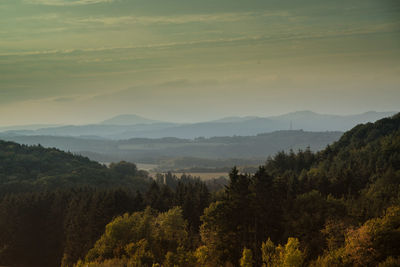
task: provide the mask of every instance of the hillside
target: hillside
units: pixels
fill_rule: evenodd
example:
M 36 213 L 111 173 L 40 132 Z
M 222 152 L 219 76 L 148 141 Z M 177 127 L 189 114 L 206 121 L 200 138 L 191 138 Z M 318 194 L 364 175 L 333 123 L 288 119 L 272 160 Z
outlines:
M 109 187 L 128 186 L 135 190 L 138 189 L 144 189 L 147 185 L 148 179 L 145 173 L 137 170 L 135 164 L 128 164 L 132 167 L 126 167 L 126 173 L 122 172 L 117 172 L 118 168 L 108 168 L 83 156 L 78 156 L 55 149 L 45 148 L 41 146 L 28 146 L 0 140 L 0 195 L 12 192 L 22 192 L 27 191 L 65 189 L 65 188 L 89 186 L 98 187 Z M 113 167 L 120 166 L 118 164 Z
M 144 218 L 149 218 L 149 229 L 153 224 L 148 211 L 121 216 L 108 224 L 106 230 L 78 266 L 99 266 L 133 264 L 139 261 L 161 262 L 165 265 L 172 264 L 178 266 L 220 266 L 224 265 L 243 266 L 346 266 L 399 266 L 400 262 L 399 242 L 400 208 L 399 190 L 400 181 L 400 113 L 393 117 L 355 127 L 344 135 L 341 139 L 321 152 L 315 154 L 307 151 L 296 153 L 279 153 L 273 157 L 253 175 L 240 174 L 235 167 L 230 174 L 230 182 L 221 196 L 204 211 L 200 232 L 201 242 L 196 243 L 198 248 L 193 250 L 190 245 L 185 246 L 187 240 L 176 238 L 164 242 L 172 242 L 169 251 L 158 250 L 157 231 L 151 231 L 149 235 L 144 235 L 131 226 L 142 223 Z M 185 236 L 181 211 L 171 208 L 168 212 L 158 215 L 165 219 L 175 220 L 174 229 L 166 225 L 164 230 Z M 113 241 L 116 237 L 115 232 L 124 225 L 129 238 L 116 246 Z M 134 244 L 152 244 L 135 248 L 129 253 L 114 250 L 119 246 L 128 245 L 130 241 Z M 102 248 L 106 246 L 115 251 L 107 255 Z
M 143 124 L 160 123 L 160 121 L 154 120 L 153 120 L 136 115 L 132 114 L 122 114 L 124 115 L 119 115 L 109 119 L 102 121 L 101 124 L 110 125 L 128 125 Z
M 271 157 L 253 174 L 240 173 L 236 167 L 229 174 L 229 184 L 221 191 L 210 195 L 205 184 L 199 180 L 184 176 L 179 179 L 171 174 L 158 175 L 142 194 L 133 192 L 129 182 L 137 171 L 133 164 L 125 163 L 113 165 L 109 169 L 90 160 L 53 149 L 23 146 L 8 142 L 1 142 L 1 178 L 3 183 L 18 182 L 32 184 L 37 180 L 47 190 L 33 193 L 20 193 L 10 190 L 7 195 L 0 195 L 0 256 L 0 264 L 14 266 L 83 266 L 113 266 L 120 267 L 129 265 L 152 266 L 157 263 L 166 266 L 244 266 L 294 266 L 400 266 L 400 227 L 400 113 L 392 117 L 354 127 L 326 149 L 315 153 L 309 150 L 294 152 L 280 152 Z M 110 190 L 101 187 L 62 189 L 62 187 L 48 187 L 41 179 L 42 175 L 53 175 L 52 180 L 60 179 L 79 184 L 79 178 L 94 175 L 91 181 L 95 184 L 107 176 L 107 185 L 115 188 Z M 172 144 L 180 141 L 172 138 L 163 141 Z M 146 144 L 148 140 L 136 140 L 137 144 Z M 76 172 L 80 175 L 73 178 L 67 174 Z M 116 189 L 122 184 L 129 185 L 123 189 Z
M 342 132 L 309 132 L 298 130 L 292 131 L 281 131 L 251 136 L 218 137 L 190 139 L 168 138 L 155 139 L 143 138 L 136 138 L 118 141 L 102 139 L 68 137 L 54 136 L 32 136 L 0 135 L 3 139 L 29 145 L 33 145 L 40 144 L 45 147 L 55 147 L 65 151 L 69 151 L 87 156 L 94 160 L 105 162 L 116 162 L 122 160 L 128 160 L 133 162 L 159 164 L 161 161 L 182 158 L 198 158 L 200 163 L 202 159 L 211 160 L 241 159 L 244 163 L 249 160 L 253 160 L 260 165 L 266 158 L 280 151 L 285 151 L 303 149 L 309 148 L 313 151 L 319 151 L 340 138 Z M 232 164 L 219 167 L 230 167 Z

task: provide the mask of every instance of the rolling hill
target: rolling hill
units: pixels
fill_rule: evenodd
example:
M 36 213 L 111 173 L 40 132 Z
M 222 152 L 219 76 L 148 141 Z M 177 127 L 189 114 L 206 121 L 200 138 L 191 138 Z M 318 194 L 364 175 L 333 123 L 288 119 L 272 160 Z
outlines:
M 54 136 L 42 136 L 0 135 L 2 139 L 28 145 L 35 145 L 40 144 L 45 147 L 55 147 L 59 149 L 87 156 L 92 159 L 103 162 L 113 162 L 124 160 L 140 163 L 146 163 L 159 164 L 163 161 L 177 159 L 188 158 L 192 160 L 186 160 L 188 167 L 217 167 L 226 167 L 236 164 L 245 165 L 249 163 L 260 164 L 265 161 L 267 157 L 281 151 L 304 149 L 308 147 L 313 151 L 321 150 L 341 137 L 342 132 L 308 132 L 300 130 L 294 131 L 279 131 L 251 136 L 245 136 L 201 138 L 192 139 L 168 138 L 151 139 L 147 138 L 134 138 L 126 140 L 117 140 L 85 138 Z M 240 161 L 228 161 L 235 158 Z
M 362 114 L 345 116 L 320 114 L 309 111 L 300 111 L 282 115 L 263 118 L 261 117 L 230 117 L 215 121 L 182 124 L 166 122 L 157 122 L 134 115 L 122 115 L 98 124 L 73 126 L 50 127 L 34 130 L 18 130 L 8 131 L 8 133 L 23 135 L 46 135 L 84 137 L 98 137 L 117 140 L 135 138 L 155 138 L 172 137 L 188 139 L 193 139 L 199 137 L 230 136 L 238 135 L 243 136 L 256 135 L 258 134 L 291 129 L 309 131 L 345 131 L 350 129 L 356 125 L 362 123 L 373 122 L 379 119 L 393 115 L 396 112 L 367 112 Z M 111 123 L 117 125 L 107 125 Z
M 133 114 L 122 114 L 106 120 L 105 120 L 100 124 L 111 125 L 127 125 L 146 124 L 159 123 L 162 121 L 153 120 L 149 119 Z

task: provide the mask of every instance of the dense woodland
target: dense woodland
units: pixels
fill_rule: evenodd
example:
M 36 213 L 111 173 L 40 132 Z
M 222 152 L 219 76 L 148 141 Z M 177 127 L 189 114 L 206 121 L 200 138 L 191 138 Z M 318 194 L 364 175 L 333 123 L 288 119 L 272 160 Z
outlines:
M 21 266 L 234 266 L 400 266 L 400 113 L 393 117 L 355 127 L 343 135 L 340 140 L 315 154 L 309 150 L 287 153 L 281 152 L 270 158 L 253 174 L 240 173 L 236 167 L 231 170 L 229 184 L 218 192 L 211 192 L 205 183 L 193 177 L 184 176 L 179 179 L 171 174 L 159 175 L 153 180 L 144 172 L 138 170 L 134 164 L 124 162 L 113 164 L 108 168 L 87 159 L 53 149 L 23 146 L 8 142 L 0 142 L 0 265 Z

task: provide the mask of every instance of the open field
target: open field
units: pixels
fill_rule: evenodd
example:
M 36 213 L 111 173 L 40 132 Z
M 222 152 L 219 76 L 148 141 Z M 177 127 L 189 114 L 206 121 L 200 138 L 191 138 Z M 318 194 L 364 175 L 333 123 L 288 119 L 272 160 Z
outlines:
M 204 181 L 209 180 L 216 178 L 223 177 L 228 178 L 228 173 L 226 172 L 208 172 L 210 173 L 204 172 L 205 173 L 197 172 L 173 172 L 171 173 L 177 176 L 177 177 L 181 177 L 182 174 L 190 175 L 194 177 L 198 177 L 202 180 Z M 151 171 L 150 171 L 149 175 L 153 177 L 157 174 L 157 172 Z
M 151 173 L 154 169 L 158 167 L 158 165 L 156 164 L 151 164 L 139 163 L 135 163 L 137 167 L 139 170 L 143 170 L 147 171 Z
M 196 177 L 200 177 L 200 179 L 205 180 L 209 180 L 214 178 L 218 178 L 222 176 L 226 178 L 228 177 L 228 173 L 224 172 L 219 172 L 201 173 L 197 172 L 189 173 L 184 173 L 179 172 L 175 173 L 172 173 L 179 177 L 183 174 L 190 175 Z

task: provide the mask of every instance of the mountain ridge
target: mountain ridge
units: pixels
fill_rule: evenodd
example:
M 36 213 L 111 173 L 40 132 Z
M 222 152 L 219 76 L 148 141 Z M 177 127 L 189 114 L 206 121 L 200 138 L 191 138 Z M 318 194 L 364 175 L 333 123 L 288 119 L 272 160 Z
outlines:
M 160 138 L 165 137 L 188 138 L 193 139 L 198 137 L 231 136 L 239 135 L 241 136 L 256 135 L 260 133 L 272 132 L 282 130 L 297 130 L 302 129 L 306 131 L 313 131 L 317 132 L 326 131 L 346 131 L 361 123 L 373 122 L 379 119 L 393 115 L 397 112 L 381 112 L 371 111 L 359 114 L 351 115 L 341 115 L 321 114 L 310 111 L 298 111 L 277 116 L 263 117 L 245 116 L 247 117 L 226 117 L 218 120 L 194 123 L 178 123 L 164 122 L 147 119 L 136 115 L 121 115 L 120 120 L 116 117 L 106 120 L 99 124 L 53 127 L 34 130 L 24 130 L 6 131 L 11 134 L 30 135 L 39 135 L 72 136 L 76 137 L 87 136 L 94 136 L 117 140 L 133 138 Z M 113 118 L 115 125 L 103 124 L 113 122 Z M 130 123 L 136 122 L 138 124 L 126 124 L 130 119 Z
M 164 121 L 155 120 L 144 117 L 134 114 L 121 114 L 105 120 L 99 123 L 99 124 L 106 125 L 126 125 L 145 124 L 157 123 L 161 123 Z

